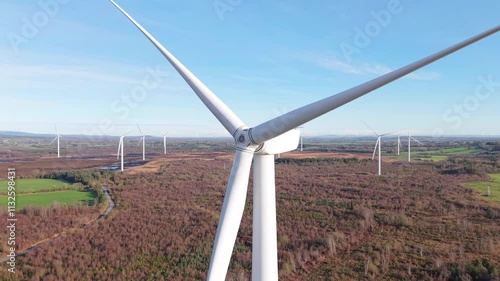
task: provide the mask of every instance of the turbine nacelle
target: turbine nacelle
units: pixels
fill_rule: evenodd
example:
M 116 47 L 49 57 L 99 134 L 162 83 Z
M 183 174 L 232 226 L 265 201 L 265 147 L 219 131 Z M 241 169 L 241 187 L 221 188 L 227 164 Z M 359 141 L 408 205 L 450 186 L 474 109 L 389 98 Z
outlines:
M 271 155 L 283 153 L 295 150 L 299 146 L 300 140 L 300 130 L 296 129 L 293 129 L 265 142 L 256 150 L 255 154 L 262 155 Z

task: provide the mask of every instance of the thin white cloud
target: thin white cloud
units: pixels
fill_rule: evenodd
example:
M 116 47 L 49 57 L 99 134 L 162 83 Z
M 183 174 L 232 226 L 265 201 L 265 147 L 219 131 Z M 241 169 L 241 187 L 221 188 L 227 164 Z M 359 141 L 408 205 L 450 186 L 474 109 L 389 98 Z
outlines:
M 382 75 L 393 71 L 394 69 L 381 64 L 369 63 L 348 63 L 342 60 L 337 59 L 335 56 L 306 53 L 302 53 L 295 55 L 295 58 L 301 60 L 314 64 L 328 70 L 338 71 L 349 74 L 364 75 Z M 406 76 L 408 79 L 417 80 L 438 80 L 441 76 L 438 72 L 417 71 Z
M 286 83 L 290 82 L 284 79 L 280 79 L 269 77 L 260 76 L 248 75 L 237 74 L 233 74 L 228 78 L 246 82 L 259 83 Z
M 52 89 L 64 89 L 68 87 L 76 87 L 80 89 L 102 89 L 131 87 L 142 84 L 145 77 L 151 77 L 150 72 L 156 72 L 158 65 L 144 66 L 125 65 L 106 62 L 99 62 L 88 60 L 71 58 L 67 60 L 61 59 L 55 60 L 50 64 L 46 64 L 42 62 L 30 63 L 25 62 L 19 63 L 0 63 L 0 76 L 5 79 L 0 88 L 0 93 L 17 92 L 25 90 L 34 91 L 32 90 L 45 91 Z M 162 74 L 162 82 L 156 90 L 167 90 L 171 93 L 177 94 L 186 88 L 179 77 L 174 75 L 172 70 L 164 66 L 159 68 Z
M 320 66 L 327 69 L 332 70 L 340 71 L 345 73 L 356 74 L 362 74 L 362 72 L 357 68 L 350 64 L 337 60 L 329 58 L 319 58 L 315 61 L 312 61 L 318 64 Z
M 368 129 L 344 129 L 340 131 L 336 134 L 343 135 L 348 135 L 365 136 L 372 136 L 374 135 L 372 131 Z
M 57 105 L 55 102 L 47 101 L 43 101 L 31 99 L 23 98 L 12 96 L 0 95 L 0 100 L 9 101 L 10 104 L 19 106 L 22 105 L 23 110 L 39 109 L 40 108 L 49 109 L 53 109 L 57 107 Z
M 73 79 L 85 81 L 91 80 L 96 81 L 101 81 L 117 83 L 125 83 L 129 84 L 138 83 L 138 81 L 126 76 L 115 75 L 100 71 L 96 71 L 96 69 L 86 69 L 81 67 L 60 65 L 26 65 L 2 64 L 0 70 L 0 75 L 4 77 L 16 78 L 16 77 L 28 80 L 36 80 L 50 78 L 65 81 L 62 79 Z

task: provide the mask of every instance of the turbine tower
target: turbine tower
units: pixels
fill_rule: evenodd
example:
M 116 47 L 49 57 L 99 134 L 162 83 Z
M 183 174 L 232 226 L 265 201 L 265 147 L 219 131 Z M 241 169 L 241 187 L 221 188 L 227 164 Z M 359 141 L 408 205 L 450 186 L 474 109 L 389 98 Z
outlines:
M 167 137 L 167 133 L 164 133 L 163 136 L 163 142 L 164 150 L 164 154 L 167 154 L 167 144 L 166 139 Z
M 372 158 L 372 160 L 374 160 L 375 154 L 377 150 L 377 146 L 378 148 L 378 174 L 380 177 L 381 173 L 381 137 L 379 136 L 378 135 L 377 139 L 373 153 Z
M 143 134 L 138 124 L 137 125 L 137 126 L 142 137 L 141 137 L 140 141 L 137 146 L 139 146 L 141 143 L 142 141 L 143 147 L 142 152 L 143 150 L 143 157 L 142 159 L 144 162 L 145 158 L 145 147 L 146 135 Z
M 300 151 L 303 152 L 303 137 L 301 133 L 300 140 Z M 304 127 L 302 126 L 301 126 L 296 129 L 300 129 Z
M 409 131 L 408 134 L 408 162 L 411 162 L 411 136 Z
M 236 238 L 244 210 L 250 172 L 253 163 L 253 189 L 252 280 L 278 280 L 276 217 L 274 154 L 287 152 L 297 148 L 301 133 L 295 128 L 412 72 L 462 48 L 499 31 L 500 25 L 496 27 L 430 56 L 353 88 L 302 107 L 254 127 L 249 127 L 230 109 L 205 85 L 147 31 L 112 0 L 110 0 L 155 46 L 164 56 L 183 78 L 205 105 L 225 128 L 234 138 L 236 143 L 236 149 L 222 208 L 211 258 L 207 280 L 215 281 L 225 280 Z
M 124 135 L 120 136 L 120 137 L 118 149 L 117 155 L 117 159 L 121 158 L 121 170 L 123 173 L 124 169 L 124 136 L 126 135 Z
M 60 134 L 59 134 L 56 126 L 55 125 L 56 136 L 51 142 L 49 145 L 52 145 L 53 142 L 57 140 L 57 157 L 60 158 Z
M 397 138 L 397 154 L 399 157 L 400 153 L 400 150 L 402 147 L 400 139 L 400 135 L 398 135 Z
M 120 136 L 118 150 L 117 155 L 117 159 L 121 158 L 120 159 L 121 165 L 121 170 L 123 173 L 124 169 L 124 137 L 130 133 L 131 132 L 128 132 Z
M 422 145 L 424 145 L 423 143 L 412 137 L 411 136 L 409 131 L 408 134 L 408 162 L 411 162 L 411 140 L 413 140 Z

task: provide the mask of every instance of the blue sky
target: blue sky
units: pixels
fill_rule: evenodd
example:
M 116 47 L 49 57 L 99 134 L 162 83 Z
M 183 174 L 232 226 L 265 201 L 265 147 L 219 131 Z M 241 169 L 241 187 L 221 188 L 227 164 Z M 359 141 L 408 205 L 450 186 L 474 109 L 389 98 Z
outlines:
M 250 127 L 301 106 L 347 89 L 440 50 L 499 24 L 500 1 L 494 0 L 480 1 L 433 1 L 389 0 L 380 1 L 208 0 L 204 1 L 116 0 L 119 4 L 137 20 L 229 106 Z M 167 132 L 172 136 L 230 136 L 151 43 L 113 6 L 106 0 L 52 0 L 30 1 L 4 0 L 0 2 L 0 74 L 2 78 L 0 93 L 3 102 L 1 130 L 14 130 L 50 134 L 57 122 L 60 133 L 117 134 L 136 129 L 134 124 L 139 123 L 147 135 Z M 500 52 L 500 35 L 498 33 L 306 124 L 303 129 L 304 135 L 345 134 L 372 134 L 360 120 L 365 121 L 378 132 L 409 130 L 418 135 L 446 135 L 475 134 L 500 135 Z

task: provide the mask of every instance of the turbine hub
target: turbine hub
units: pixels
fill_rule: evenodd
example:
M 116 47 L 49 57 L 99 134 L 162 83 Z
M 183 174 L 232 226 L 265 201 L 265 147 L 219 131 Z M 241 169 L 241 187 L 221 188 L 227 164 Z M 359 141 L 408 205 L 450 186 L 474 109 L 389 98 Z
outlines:
M 246 138 L 245 139 L 245 135 L 243 134 L 241 134 L 238 138 L 238 143 L 244 143 Z
M 238 129 L 234 135 L 235 141 L 238 148 L 243 149 L 251 148 L 253 150 L 252 151 L 258 148 L 260 146 L 258 145 L 253 143 L 249 135 L 249 127 L 243 126 Z

